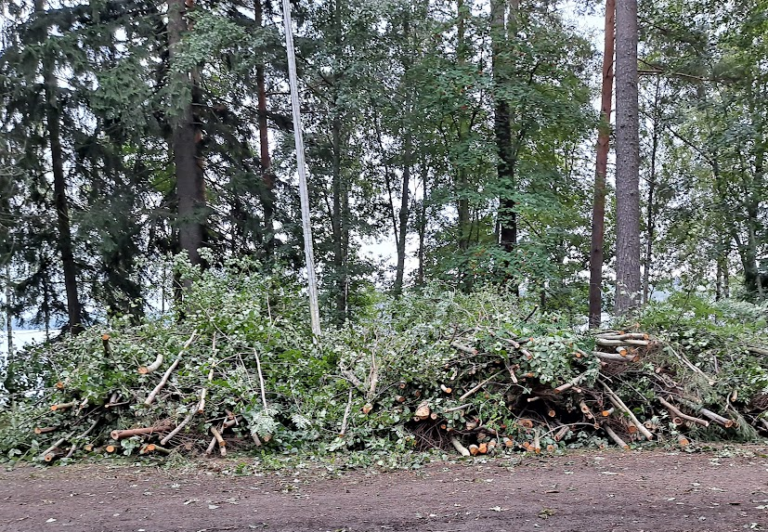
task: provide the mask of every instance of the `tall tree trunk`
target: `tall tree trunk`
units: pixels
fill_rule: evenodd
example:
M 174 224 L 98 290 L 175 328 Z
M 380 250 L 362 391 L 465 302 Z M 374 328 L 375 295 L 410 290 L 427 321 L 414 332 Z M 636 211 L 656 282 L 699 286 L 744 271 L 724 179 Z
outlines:
M 333 201 L 331 221 L 334 245 L 333 260 L 335 277 L 334 282 L 336 320 L 337 324 L 342 324 L 347 320 L 348 302 L 347 262 L 346 257 L 348 230 L 346 221 L 348 217 L 346 210 L 348 203 L 346 196 L 346 187 L 343 182 L 342 167 L 342 126 L 341 119 L 338 115 L 338 108 L 333 108 L 334 116 L 332 120 L 332 191 Z
M 427 177 L 429 173 L 425 167 L 421 165 L 423 197 L 422 195 L 421 208 L 419 213 L 418 224 L 419 245 L 418 250 L 418 266 L 416 284 L 422 286 L 425 281 L 425 266 L 426 244 L 427 211 L 428 191 Z
M 404 279 L 404 275 L 407 237 L 409 216 L 410 186 L 412 151 L 412 140 L 410 136 L 410 131 L 405 131 L 405 135 L 403 151 L 403 160 L 401 202 L 399 213 L 399 223 L 396 247 L 397 247 L 397 257 L 396 276 L 394 286 L 394 292 L 396 296 L 401 295 Z
M 61 110 L 58 98 L 58 82 L 55 72 L 55 63 L 50 59 L 46 57 L 43 61 L 43 72 L 46 118 L 54 184 L 54 204 L 56 209 L 58 234 L 57 246 L 61 258 L 67 302 L 67 309 L 70 332 L 75 335 L 83 331 L 82 316 L 82 309 L 79 297 L 79 289 L 77 281 L 77 267 L 74 257 L 67 191 L 67 184 L 64 169 L 64 157 L 61 139 Z M 36 0 L 35 5 L 36 9 L 41 12 L 45 9 L 45 0 Z
M 471 215 L 470 202 L 468 197 L 469 189 L 469 181 L 466 170 L 463 165 L 458 164 L 455 187 L 457 194 L 458 232 L 458 247 L 461 251 L 465 251 L 470 247 L 471 231 Z M 465 66 L 467 59 L 466 26 L 466 13 L 465 0 L 457 0 L 457 63 L 459 67 Z M 457 142 L 462 143 L 466 141 L 469 134 L 469 127 L 468 120 L 463 116 L 459 116 Z
M 269 136 L 267 116 L 267 102 L 265 72 L 264 65 L 258 65 L 256 69 L 257 98 L 261 172 L 262 179 L 261 200 L 264 216 L 264 237 L 263 241 L 265 254 L 268 259 L 272 257 L 274 244 L 275 177 L 273 172 L 269 146 Z M 263 9 L 262 0 L 255 0 L 255 22 L 258 27 L 263 27 Z
M 643 290 L 642 304 L 647 304 L 650 294 L 650 272 L 652 267 L 653 253 L 653 244 L 655 236 L 655 230 L 656 214 L 654 202 L 657 183 L 657 158 L 661 123 L 660 110 L 660 78 L 656 78 L 656 82 L 652 122 L 652 142 L 650 158 L 650 170 L 649 174 L 647 196 L 646 245 L 645 256 L 643 262 L 643 278 L 642 282 Z
M 499 226 L 499 239 L 501 247 L 507 252 L 512 252 L 517 243 L 517 227 L 516 206 L 514 197 L 516 190 L 514 171 L 515 163 L 512 143 L 510 110 L 508 102 L 504 96 L 504 92 L 511 74 L 508 62 L 504 58 L 504 52 L 508 38 L 516 38 L 516 23 L 518 7 L 518 0 L 509 1 L 509 37 L 505 28 L 505 14 L 507 3 L 501 0 L 491 0 L 491 33 L 493 53 L 492 64 L 495 92 L 494 101 L 494 130 L 497 153 L 497 174 L 499 185 L 505 192 L 501 195 L 498 214 Z
M 5 292 L 6 314 L 7 351 L 9 358 L 13 353 L 13 335 L 12 312 L 12 303 L 13 291 L 11 281 L 11 270 L 10 266 L 6 266 Z
M 197 90 L 194 73 L 188 72 L 175 73 L 177 86 L 187 89 L 179 97 L 183 99 L 180 106 L 181 110 L 172 120 L 172 137 L 171 141 L 174 159 L 177 187 L 179 242 L 182 249 L 186 251 L 192 264 L 198 265 L 203 262 L 198 250 L 203 246 L 204 231 L 206 216 L 206 205 L 202 155 L 200 151 L 201 132 L 196 121 L 193 105 Z M 182 35 L 187 29 L 185 18 L 187 8 L 184 0 L 168 0 L 168 31 L 169 57 L 171 65 L 176 62 Z
M 589 328 L 599 328 L 601 324 L 602 304 L 602 271 L 604 259 L 604 229 L 606 186 L 607 167 L 610 148 L 610 118 L 612 107 L 614 68 L 615 24 L 615 0 L 606 0 L 604 47 L 601 98 L 601 122 L 598 135 L 594 197 L 593 202 L 590 266 L 589 307 Z
M 641 290 L 640 255 L 639 151 L 639 129 L 637 51 L 638 43 L 637 20 L 637 0 L 626 0 L 618 3 L 616 21 L 616 224 L 616 287 L 615 310 L 618 315 L 625 315 L 639 306 Z

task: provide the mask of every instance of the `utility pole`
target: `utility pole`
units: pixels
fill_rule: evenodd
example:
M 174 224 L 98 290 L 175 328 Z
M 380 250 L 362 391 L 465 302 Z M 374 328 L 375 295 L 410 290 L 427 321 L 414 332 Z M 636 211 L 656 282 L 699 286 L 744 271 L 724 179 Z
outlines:
M 304 237 L 305 259 L 307 270 L 312 332 L 316 337 L 321 334 L 316 275 L 314 261 L 309 202 L 306 171 L 304 156 L 304 149 L 298 91 L 298 87 L 291 19 L 291 9 L 289 0 L 283 0 L 282 3 L 291 96 L 293 123 L 300 194 L 303 233 Z

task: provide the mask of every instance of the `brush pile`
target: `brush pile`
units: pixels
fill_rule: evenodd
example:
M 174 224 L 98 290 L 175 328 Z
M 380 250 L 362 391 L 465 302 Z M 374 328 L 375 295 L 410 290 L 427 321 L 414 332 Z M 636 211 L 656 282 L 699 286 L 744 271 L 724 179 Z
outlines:
M 551 452 L 562 447 L 617 446 L 626 449 L 648 441 L 684 446 L 692 442 L 719 439 L 750 440 L 768 433 L 768 354 L 756 341 L 764 331 L 764 309 L 756 308 L 757 324 L 736 340 L 723 321 L 702 325 L 701 317 L 676 318 L 674 327 L 668 326 L 669 308 L 650 312 L 638 323 L 621 330 L 578 333 L 559 316 L 520 310 L 515 300 L 490 291 L 467 295 L 435 291 L 394 301 L 377 301 L 355 324 L 327 332 L 315 342 L 308 329 L 299 289 L 284 280 L 239 274 L 237 286 L 231 276 L 202 276 L 188 298 L 184 322 L 156 321 L 139 326 L 113 323 L 109 331 L 92 329 L 75 338 L 24 353 L 10 365 L 5 386 L 13 401 L 0 417 L 0 450 L 7 455 L 48 462 L 91 455 L 165 455 L 176 453 L 226 456 L 231 449 L 283 452 L 304 450 L 321 453 L 357 449 L 400 451 L 438 449 L 467 456 L 516 451 Z

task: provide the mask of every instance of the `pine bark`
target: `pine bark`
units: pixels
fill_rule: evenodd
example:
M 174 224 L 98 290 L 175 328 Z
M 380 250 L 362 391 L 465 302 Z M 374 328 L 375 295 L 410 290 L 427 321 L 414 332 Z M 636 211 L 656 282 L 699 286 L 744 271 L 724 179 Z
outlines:
M 6 266 L 5 292 L 6 314 L 7 351 L 9 358 L 13 353 L 13 334 L 12 311 L 12 305 L 13 291 L 11 283 L 11 270 L 10 266 Z
M 203 245 L 206 214 L 206 204 L 202 157 L 200 151 L 201 132 L 196 119 L 193 106 L 195 96 L 198 91 L 192 72 L 183 72 L 176 75 L 178 86 L 187 89 L 178 97 L 182 100 L 178 113 L 172 118 L 172 135 L 171 140 L 177 184 L 179 245 L 187 253 L 192 264 L 199 265 L 202 261 L 199 250 Z M 169 58 L 172 66 L 176 60 L 183 32 L 188 30 L 185 18 L 187 8 L 184 0 L 168 0 L 168 30 Z
M 615 23 L 616 5 L 615 0 L 606 0 L 604 49 L 601 96 L 601 123 L 599 127 L 597 146 L 595 182 L 593 205 L 590 263 L 589 312 L 589 328 L 599 328 L 601 324 L 602 302 L 602 271 L 604 259 L 604 231 L 606 184 L 608 157 L 610 149 L 610 119 L 612 108 L 613 85 L 614 75 Z
M 275 187 L 275 176 L 273 172 L 269 144 L 269 136 L 267 114 L 267 103 L 265 69 L 263 65 L 258 65 L 256 69 L 257 99 L 261 173 L 261 200 L 264 216 L 264 234 L 263 243 L 266 257 L 271 258 L 273 254 L 274 242 Z M 262 0 L 255 0 L 255 22 L 258 27 L 263 27 L 263 9 Z
M 652 123 L 652 132 L 649 176 L 647 181 L 648 185 L 647 194 L 646 239 L 646 246 L 643 264 L 643 275 L 642 284 L 643 292 L 642 303 L 646 305 L 650 296 L 650 275 L 653 257 L 653 246 L 655 235 L 657 212 L 655 206 L 655 197 L 657 186 L 657 159 L 659 147 L 661 122 L 660 109 L 660 81 L 658 77 L 656 82 Z
M 79 297 L 79 289 L 77 279 L 77 267 L 74 256 L 69 209 L 69 201 L 67 193 L 67 181 L 64 169 L 64 155 L 61 138 L 61 108 L 58 99 L 58 82 L 55 71 L 55 63 L 49 59 L 43 59 L 43 72 L 46 120 L 48 132 L 48 138 L 51 155 L 52 173 L 54 181 L 54 205 L 56 209 L 58 236 L 57 246 L 61 258 L 67 302 L 68 319 L 70 332 L 75 335 L 83 331 L 82 316 L 82 308 Z M 45 1 L 37 0 L 35 4 L 36 9 L 41 12 L 45 9 Z
M 616 285 L 615 312 L 619 315 L 625 315 L 639 306 L 641 291 L 640 246 L 639 161 L 639 124 L 637 56 L 638 39 L 637 22 L 637 0 L 627 0 L 618 3 L 616 18 L 616 221 Z

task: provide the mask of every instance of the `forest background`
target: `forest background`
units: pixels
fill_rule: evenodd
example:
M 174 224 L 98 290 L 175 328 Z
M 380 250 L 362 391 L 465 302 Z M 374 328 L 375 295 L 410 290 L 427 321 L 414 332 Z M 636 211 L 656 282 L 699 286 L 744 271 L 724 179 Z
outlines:
M 161 314 L 185 295 L 170 258 L 183 252 L 193 264 L 211 267 L 231 257 L 251 257 L 265 268 L 302 276 L 303 254 L 284 48 L 278 6 L 270 2 L 3 2 L 3 41 L 0 69 L 3 135 L 0 150 L 0 252 L 9 320 L 79 332 L 85 326 L 120 314 L 138 323 L 144 316 Z M 606 122 L 592 106 L 599 90 L 601 63 L 591 35 L 573 21 L 573 12 L 602 14 L 603 6 L 593 2 L 349 1 L 293 3 L 316 256 L 325 323 L 344 325 L 382 289 L 394 294 L 435 281 L 466 292 L 490 284 L 504 287 L 547 310 L 556 309 L 577 322 L 586 314 L 595 188 L 594 139 Z M 627 209 L 615 207 L 614 194 L 628 189 L 609 175 L 602 309 L 612 311 L 617 255 L 628 245 L 642 262 L 642 284 L 632 292 L 635 304 L 647 301 L 654 291 L 701 289 L 716 298 L 764 299 L 766 287 L 765 112 L 767 26 L 764 1 L 727 3 L 677 0 L 639 4 L 639 186 L 634 194 L 642 199 L 634 239 L 617 238 L 616 222 Z M 362 252 L 364 242 L 391 242 L 396 254 L 394 265 Z

